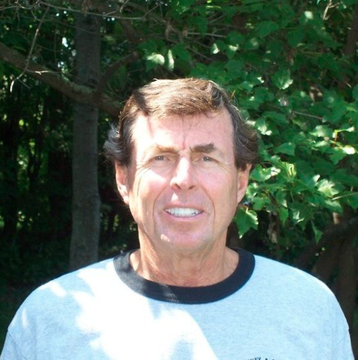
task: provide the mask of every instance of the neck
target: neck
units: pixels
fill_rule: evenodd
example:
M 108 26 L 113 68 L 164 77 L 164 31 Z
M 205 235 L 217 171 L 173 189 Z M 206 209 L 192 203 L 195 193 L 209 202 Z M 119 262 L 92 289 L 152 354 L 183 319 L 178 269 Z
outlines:
M 224 246 L 220 249 L 216 249 L 208 254 L 172 254 L 172 256 L 159 256 L 155 251 L 149 252 L 141 249 L 134 252 L 131 256 L 130 260 L 132 266 L 137 273 L 146 279 L 159 283 L 170 285 L 190 287 L 205 286 L 211 285 L 219 282 L 230 276 L 236 268 L 239 260 L 236 252 Z

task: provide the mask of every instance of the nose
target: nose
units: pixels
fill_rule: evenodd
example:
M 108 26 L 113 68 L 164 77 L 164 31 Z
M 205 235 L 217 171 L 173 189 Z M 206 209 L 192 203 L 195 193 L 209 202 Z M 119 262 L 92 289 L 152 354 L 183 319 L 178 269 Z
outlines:
M 196 184 L 195 176 L 194 171 L 193 165 L 190 160 L 185 158 L 180 158 L 174 170 L 173 176 L 172 176 L 170 184 L 173 188 L 177 189 L 186 190 L 195 188 Z

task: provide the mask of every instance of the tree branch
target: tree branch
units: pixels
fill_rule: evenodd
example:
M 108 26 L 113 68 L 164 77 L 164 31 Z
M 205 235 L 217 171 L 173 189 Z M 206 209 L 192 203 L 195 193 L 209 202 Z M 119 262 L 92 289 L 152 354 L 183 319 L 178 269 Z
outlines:
M 22 77 L 27 71 L 29 62 L 31 61 L 31 59 L 36 42 L 37 38 L 44 20 L 47 15 L 49 8 L 46 8 L 46 9 L 43 15 L 35 32 L 34 38 L 33 38 L 30 50 L 27 58 L 25 62 L 25 67 L 20 75 L 12 81 L 10 88 L 10 92 L 12 92 L 12 90 L 14 83 Z
M 138 59 L 139 58 L 139 54 L 137 52 L 133 52 L 133 53 L 126 56 L 113 63 L 111 66 L 109 66 L 102 77 L 99 82 L 96 90 L 94 94 L 94 99 L 97 103 L 101 98 L 103 93 L 106 85 L 109 80 L 118 69 L 122 66 L 132 62 Z
M 118 116 L 121 108 L 120 104 L 102 93 L 105 84 L 109 77 L 108 73 L 112 70 L 111 75 L 120 66 L 131 61 L 136 57 L 133 53 L 132 56 L 126 57 L 121 61 L 116 62 L 105 74 L 100 83 L 102 88 L 94 90 L 85 86 L 78 85 L 68 80 L 63 76 L 58 73 L 47 68 L 27 60 L 27 58 L 21 54 L 1 43 L 0 44 L 0 59 L 13 66 L 25 72 L 29 75 L 65 95 L 76 102 L 84 104 L 93 104 L 97 105 L 99 109 L 112 116 Z

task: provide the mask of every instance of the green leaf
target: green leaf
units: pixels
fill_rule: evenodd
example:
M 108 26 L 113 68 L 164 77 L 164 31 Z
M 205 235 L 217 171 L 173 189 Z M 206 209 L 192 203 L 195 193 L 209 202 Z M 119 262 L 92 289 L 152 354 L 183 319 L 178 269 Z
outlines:
M 291 74 L 290 70 L 286 69 L 281 69 L 275 73 L 271 78 L 271 79 L 273 83 L 278 89 L 283 90 L 287 89 L 289 86 L 293 84 L 293 79 L 291 78 Z
M 298 172 L 310 175 L 314 175 L 315 173 L 314 169 L 311 163 L 311 159 L 310 157 L 309 161 L 297 159 L 296 164 L 296 165 Z
M 352 92 L 352 95 L 355 101 L 358 101 L 358 85 L 357 85 L 353 88 Z
M 252 37 L 252 38 L 247 39 L 243 47 L 244 49 L 248 51 L 253 50 L 257 50 L 259 48 L 260 44 L 260 43 L 256 37 Z
M 317 183 L 317 187 L 318 191 L 325 195 L 327 197 L 332 197 L 340 192 L 335 188 L 336 184 L 336 183 L 333 182 L 326 179 L 323 179 Z
M 195 17 L 190 17 L 189 22 L 190 25 L 194 25 L 195 27 L 199 29 L 199 31 L 203 36 L 207 31 L 208 26 L 208 22 L 207 18 L 200 16 L 193 16 Z
M 174 11 L 180 15 L 181 15 L 185 12 L 188 11 L 195 2 L 197 0 L 174 0 L 173 3 L 171 7 L 172 11 Z
M 268 136 L 272 135 L 273 132 L 276 132 L 276 130 L 273 124 L 269 124 L 265 119 L 261 118 L 259 118 L 255 123 L 255 127 L 262 135 L 266 135 Z
M 342 102 L 341 106 L 335 106 L 333 110 L 331 112 L 324 116 L 324 120 L 329 122 L 333 124 L 338 124 L 341 119 L 346 112 L 347 111 L 345 106 Z
M 297 47 L 303 41 L 304 37 L 304 30 L 300 27 L 298 27 L 293 30 L 294 31 L 289 31 L 287 34 L 287 40 L 290 46 L 293 47 Z
M 167 61 L 166 62 L 168 70 L 173 71 L 174 69 L 175 62 L 174 59 L 173 55 L 172 50 L 169 49 L 167 55 L 167 59 L 166 59 Z
M 358 208 L 358 193 L 354 193 L 356 194 L 352 194 L 346 195 L 348 196 L 344 198 L 344 202 L 349 205 L 349 206 L 355 210 L 357 210 Z
M 258 227 L 258 218 L 256 212 L 252 210 L 250 210 L 246 207 L 242 207 L 240 206 L 237 211 L 235 216 L 234 219 L 238 227 L 240 237 L 242 237 L 245 233 L 251 229 L 257 229 Z
M 144 58 L 146 58 L 146 69 L 147 71 L 152 69 L 159 65 L 164 65 L 165 61 L 165 59 L 163 55 L 159 54 L 150 54 L 152 55 L 148 55 Z
M 285 191 L 281 191 L 283 190 L 281 189 L 276 192 L 275 192 L 274 196 L 275 200 L 280 207 L 287 207 L 287 202 L 286 195 L 287 195 Z
M 289 213 L 288 209 L 283 207 L 279 207 L 278 210 L 279 217 L 282 224 L 283 225 L 284 225 L 288 218 L 289 214 Z
M 217 43 L 213 43 L 211 47 L 211 53 L 214 54 L 214 55 L 219 53 L 220 51 L 220 49 Z
M 287 126 L 287 122 L 288 123 L 286 115 L 278 112 L 272 111 L 268 111 L 264 113 L 263 116 L 268 119 L 272 119 L 276 124 L 283 126 Z
M 299 173 L 300 178 L 305 187 L 310 190 L 313 191 L 314 187 L 315 188 L 320 177 L 320 175 L 311 175 L 303 174 Z
M 180 43 L 173 46 L 172 51 L 173 55 L 178 58 L 186 62 L 191 62 L 192 60 L 190 53 L 187 50 L 184 44 Z
M 269 198 L 265 197 L 254 197 L 252 200 L 253 205 L 252 206 L 254 211 L 259 211 L 266 207 L 266 206 L 270 204 L 270 202 Z
M 276 166 L 282 170 L 280 173 L 280 177 L 284 179 L 286 181 L 290 181 L 296 178 L 297 173 L 295 165 L 287 162 L 280 161 Z
M 249 109 L 253 109 L 258 110 L 260 106 L 266 102 L 274 100 L 274 96 L 267 88 L 259 86 L 261 87 L 258 87 L 254 88 L 254 92 L 253 96 L 252 96 L 247 99 L 242 99 L 241 102 L 241 106 L 249 110 Z
M 257 165 L 251 173 L 250 176 L 251 179 L 255 181 L 262 182 L 266 181 L 272 177 L 277 175 L 280 171 L 280 170 L 274 167 L 267 168 L 263 169 L 261 165 Z
M 358 0 L 341 0 L 342 4 L 343 4 L 348 7 L 349 6 L 355 5 L 357 1 Z
M 242 76 L 242 69 L 244 64 L 243 63 L 241 60 L 236 60 L 230 59 L 227 63 L 225 67 L 227 70 L 229 78 L 236 79 Z
M 326 199 L 324 202 L 327 209 L 328 209 L 333 212 L 341 214 L 343 211 L 341 204 L 337 201 L 334 201 Z
M 312 163 L 312 165 L 316 173 L 323 175 L 329 175 L 335 171 L 335 167 L 333 163 L 326 160 L 320 157 L 317 157 Z
M 321 68 L 323 69 L 327 69 L 332 71 L 338 75 L 340 76 L 341 74 L 341 65 L 339 61 L 330 53 L 324 54 L 324 53 L 320 55 L 317 61 L 317 65 Z
M 245 39 L 243 35 L 240 32 L 234 31 L 230 32 L 229 32 L 227 36 L 227 42 L 232 45 L 241 45 L 244 43 Z
M 313 221 L 311 222 L 313 230 L 315 237 L 315 242 L 318 243 L 321 238 L 323 234 L 323 232 L 316 227 Z
M 311 133 L 313 135 L 319 137 L 327 138 L 331 139 L 333 136 L 333 130 L 329 127 L 326 125 L 317 125 Z
M 149 40 L 144 42 L 140 44 L 139 45 L 138 47 L 143 50 L 143 52 L 147 55 L 149 55 L 157 53 L 159 48 L 163 45 L 161 41 L 157 41 L 152 39 Z
M 267 43 L 267 56 L 271 58 L 276 60 L 277 57 L 281 55 L 284 50 L 285 46 L 285 45 L 282 41 L 276 40 L 272 40 Z
M 329 141 L 323 140 L 325 141 L 321 141 L 313 143 L 312 146 L 317 149 L 322 153 L 326 153 L 327 151 L 331 149 L 331 142 Z
M 358 176 L 356 176 L 347 172 L 347 169 L 338 169 L 337 171 L 333 173 L 330 177 L 331 180 L 337 183 L 340 183 L 350 187 L 352 186 L 358 188 Z
M 292 220 L 295 225 L 306 222 L 309 215 L 309 211 L 306 206 L 302 204 L 297 202 L 293 202 L 290 207 L 290 211 Z
M 347 154 L 344 150 L 343 148 L 336 147 L 330 149 L 330 154 L 331 152 L 330 158 L 333 163 L 333 164 L 337 165 L 339 161 L 340 161 L 347 156 Z
M 295 152 L 296 144 L 289 142 L 285 143 L 283 143 L 283 144 L 279 146 L 274 148 L 274 152 L 277 154 L 280 153 L 289 155 L 294 156 L 295 154 Z
M 264 21 L 256 25 L 256 30 L 260 38 L 264 38 L 279 29 L 279 28 L 278 24 L 272 21 Z

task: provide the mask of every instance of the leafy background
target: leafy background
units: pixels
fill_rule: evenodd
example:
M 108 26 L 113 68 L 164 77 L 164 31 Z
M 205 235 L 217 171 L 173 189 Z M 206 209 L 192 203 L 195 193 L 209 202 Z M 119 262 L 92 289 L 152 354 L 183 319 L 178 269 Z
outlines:
M 0 145 L 0 270 L 2 275 L 0 281 L 0 324 L 3 335 L 15 309 L 29 291 L 39 284 L 68 270 L 71 237 L 72 155 L 73 127 L 72 110 L 74 99 L 69 87 L 85 97 L 90 88 L 76 87 L 76 53 L 75 34 L 77 13 L 100 22 L 101 56 L 101 99 L 119 109 L 132 90 L 156 78 L 198 77 L 212 79 L 229 90 L 245 118 L 259 132 L 261 161 L 252 172 L 246 199 L 239 207 L 230 234 L 230 244 L 242 246 L 257 253 L 297 266 L 318 276 L 332 288 L 341 304 L 351 328 L 353 344 L 357 354 L 358 191 L 358 103 L 357 64 L 358 8 L 356 0 L 298 1 L 219 0 L 205 1 L 183 0 L 161 1 L 18 1 L 0 1 L 0 60 L 1 92 Z M 99 152 L 98 176 L 101 199 L 101 224 L 99 240 L 99 258 L 111 256 L 120 250 L 136 246 L 136 229 L 130 215 L 118 200 L 113 188 L 113 174 Z M 98 145 L 101 150 L 110 122 L 116 121 L 114 115 L 102 107 L 98 124 Z M 57 75 L 56 86 L 48 80 L 51 74 Z M 30 64 L 44 67 L 37 71 L 30 71 Z M 127 56 L 132 56 L 131 61 L 121 62 Z

